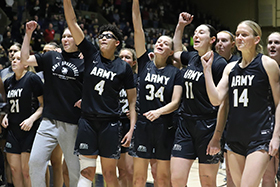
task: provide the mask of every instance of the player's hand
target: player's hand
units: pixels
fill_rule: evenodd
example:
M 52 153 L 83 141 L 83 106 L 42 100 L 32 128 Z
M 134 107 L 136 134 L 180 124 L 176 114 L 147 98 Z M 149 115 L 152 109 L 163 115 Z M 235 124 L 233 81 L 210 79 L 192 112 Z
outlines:
M 130 118 L 130 114 L 129 109 L 126 113 L 126 116 L 129 120 Z
M 31 34 L 29 33 L 33 34 L 31 33 L 36 29 L 37 25 L 37 22 L 35 21 L 30 21 L 26 23 L 26 33 L 27 33 Z
M 74 107 L 77 107 L 81 109 L 81 105 L 82 99 L 78 100 L 74 105 Z
M 209 143 L 207 147 L 206 154 L 207 155 L 215 155 L 220 152 L 221 148 L 220 145 L 220 141 L 212 138 Z
M 185 26 L 190 24 L 193 20 L 194 16 L 186 12 L 182 12 L 181 14 L 180 12 L 178 24 L 183 25 Z
M 33 123 L 34 121 L 29 118 L 25 120 L 19 125 L 21 128 L 21 130 L 26 131 L 30 131 L 31 127 L 32 129 Z
M 134 130 L 132 130 L 128 131 L 128 132 L 124 137 L 121 142 L 122 146 L 125 147 L 129 147 L 131 142 L 133 131 Z
M 269 145 L 269 155 L 274 156 L 278 153 L 279 143 L 279 137 L 272 137 L 272 138 Z
M 201 57 L 201 61 L 204 69 L 206 70 L 207 69 L 211 69 L 212 63 L 213 63 L 214 55 L 213 51 L 211 51 L 213 50 L 209 51 Z
M 6 127 L 10 124 L 8 124 L 8 120 L 7 115 L 5 115 L 2 121 L 1 125 L 5 128 L 8 128 Z
M 146 118 L 152 122 L 161 116 L 161 114 L 157 111 L 159 110 L 152 110 L 150 111 L 149 111 L 143 114 Z

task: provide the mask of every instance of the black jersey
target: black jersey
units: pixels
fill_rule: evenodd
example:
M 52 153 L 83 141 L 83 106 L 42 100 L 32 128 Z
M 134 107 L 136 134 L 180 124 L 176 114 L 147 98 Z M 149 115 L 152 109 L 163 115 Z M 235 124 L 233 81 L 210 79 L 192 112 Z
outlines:
M 227 62 L 229 63 L 234 61 L 238 61 L 240 58 L 240 57 L 236 55 L 232 55 L 231 57 Z
M 183 116 L 188 117 L 198 117 L 202 119 L 209 118 L 215 118 L 217 114 L 218 108 L 213 106 L 210 101 L 206 90 L 205 79 L 203 71 L 203 67 L 199 56 L 197 51 L 189 52 L 184 51 L 181 55 L 181 62 L 188 66 L 181 70 L 184 80 L 183 94 L 182 96 L 183 100 L 180 108 L 180 112 Z M 221 78 L 225 67 L 227 63 L 225 59 L 214 52 L 214 58 L 212 66 L 212 71 L 213 79 L 216 86 Z
M 119 94 L 120 94 L 120 118 L 123 119 L 127 119 L 126 113 L 127 113 L 128 110 L 129 112 L 129 105 L 127 97 L 127 94 L 125 90 L 123 89 L 122 89 Z M 134 77 L 134 84 L 137 85 L 137 80 L 138 76 L 135 72 Z
M 82 103 L 82 111 L 84 116 L 92 118 L 100 117 L 105 118 L 115 117 L 119 117 L 120 110 L 119 97 L 119 93 L 122 88 L 126 89 L 130 89 L 135 88 L 132 69 L 129 64 L 119 58 L 116 58 L 112 61 L 109 60 L 102 57 L 100 51 L 96 49 L 92 43 L 85 39 L 78 45 L 84 56 L 85 64 L 84 81 Z
M 10 109 L 8 115 L 8 120 L 9 124 L 8 129 L 13 131 L 18 137 L 22 137 L 28 132 L 21 130 L 19 124 L 29 117 L 37 110 L 39 106 L 38 97 L 43 95 L 43 84 L 41 80 L 35 73 L 31 72 L 27 72 L 20 80 L 16 80 L 14 75 L 6 80 L 4 83 L 4 87 L 7 95 L 7 101 L 10 105 Z M 38 128 L 39 123 L 35 122 L 34 123 L 32 128 Z
M 262 59 L 262 54 L 258 54 L 256 58 L 245 68 L 241 68 L 239 65 L 241 59 L 238 61 L 229 74 L 229 114 L 226 141 L 242 141 L 246 143 L 255 140 L 270 139 L 272 136 L 272 132 L 274 125 L 274 116 L 275 108 L 272 94 L 271 90 L 268 76 L 263 66 Z
M 44 54 L 36 54 L 35 56 L 37 61 L 38 67 L 36 67 L 36 71 L 43 71 L 44 75 L 44 102 L 43 117 L 69 123 L 77 124 L 78 120 L 80 116 L 80 109 L 74 106 L 75 102 L 76 102 L 82 98 L 82 83 L 83 73 L 84 69 L 83 60 L 79 58 L 79 52 L 69 53 L 64 51 L 60 53 L 54 51 L 50 51 Z
M 139 78 L 138 93 L 138 100 L 137 105 L 138 111 L 141 115 L 151 110 L 155 110 L 166 105 L 171 102 L 173 93 L 174 85 L 178 85 L 182 86 L 182 76 L 179 69 L 172 65 L 168 65 L 161 69 L 159 69 L 155 66 L 154 62 L 149 59 L 148 52 L 145 52 L 138 60 L 138 74 Z

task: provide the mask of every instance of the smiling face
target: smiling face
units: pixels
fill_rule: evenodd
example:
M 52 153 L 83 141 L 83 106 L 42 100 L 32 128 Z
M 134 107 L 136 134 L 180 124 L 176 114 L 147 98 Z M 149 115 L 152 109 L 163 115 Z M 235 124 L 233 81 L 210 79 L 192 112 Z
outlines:
M 63 33 L 61 41 L 63 46 L 64 50 L 69 53 L 72 52 L 78 51 L 78 47 L 77 47 L 70 31 L 67 27 Z
M 205 25 L 201 25 L 197 27 L 194 33 L 193 39 L 194 41 L 194 50 L 195 48 L 198 52 L 202 52 L 202 54 L 210 49 L 212 45 L 216 38 L 210 37 L 210 33 L 209 28 Z
M 280 63 L 280 33 L 275 33 L 277 32 L 273 33 L 268 36 L 267 43 L 267 49 L 268 55 L 279 63 Z
M 230 56 L 232 52 L 233 47 L 234 48 L 235 43 L 232 39 L 232 37 L 229 33 L 223 32 L 219 32 L 217 35 L 217 42 L 215 47 L 218 54 L 226 58 Z
M 162 36 L 160 37 L 159 37 L 155 44 L 154 49 L 154 54 L 157 55 L 162 55 L 166 57 L 173 55 L 173 43 L 172 38 L 171 38 L 167 36 Z

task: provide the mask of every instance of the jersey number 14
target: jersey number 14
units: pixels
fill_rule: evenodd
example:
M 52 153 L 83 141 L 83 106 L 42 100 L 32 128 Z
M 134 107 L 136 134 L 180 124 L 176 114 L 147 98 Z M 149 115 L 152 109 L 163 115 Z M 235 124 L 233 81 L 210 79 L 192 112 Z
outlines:
M 248 97 L 248 89 L 244 89 L 239 97 L 238 96 L 238 89 L 234 89 L 233 91 L 234 97 L 234 107 L 238 107 L 239 102 L 240 104 L 243 103 L 243 107 L 248 107 L 249 98 Z

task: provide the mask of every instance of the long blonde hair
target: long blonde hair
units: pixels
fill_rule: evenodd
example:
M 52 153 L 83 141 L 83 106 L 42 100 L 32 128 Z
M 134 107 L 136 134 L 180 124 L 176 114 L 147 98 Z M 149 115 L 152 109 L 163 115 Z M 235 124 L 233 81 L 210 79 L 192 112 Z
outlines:
M 245 20 L 241 22 L 237 25 L 243 24 L 243 23 L 250 27 L 252 29 L 254 36 L 259 36 L 261 38 L 262 36 L 262 31 L 260 26 L 255 22 L 251 20 Z M 263 46 L 261 44 L 261 40 L 260 41 L 256 46 L 256 52 L 261 53 L 263 53 Z

